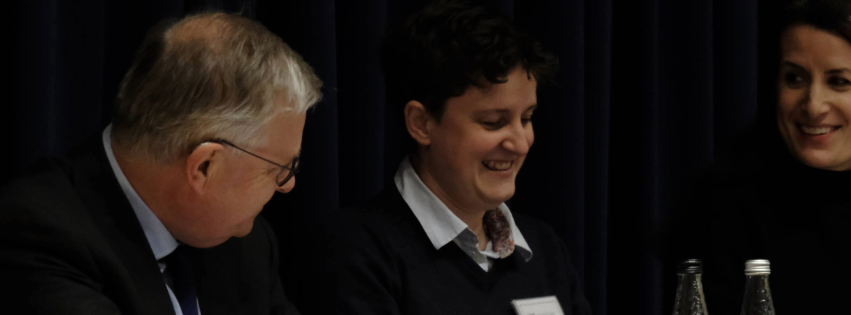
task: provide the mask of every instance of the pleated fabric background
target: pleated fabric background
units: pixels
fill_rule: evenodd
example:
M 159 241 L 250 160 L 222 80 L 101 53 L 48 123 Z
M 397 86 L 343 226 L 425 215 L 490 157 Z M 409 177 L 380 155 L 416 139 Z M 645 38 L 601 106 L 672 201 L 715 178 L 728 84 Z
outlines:
M 539 88 L 539 107 L 533 119 L 537 139 L 517 180 L 517 193 L 510 202 L 513 211 L 529 214 L 548 222 L 568 245 L 595 314 L 660 314 L 671 310 L 662 279 L 665 271 L 658 253 L 663 250 L 659 232 L 674 210 L 673 202 L 694 174 L 726 151 L 735 138 L 751 129 L 758 114 L 758 103 L 773 78 L 761 71 L 775 48 L 762 35 L 765 0 L 496 0 L 492 2 L 560 58 L 560 70 L 554 82 Z M 389 183 L 404 153 L 397 127 L 402 118 L 390 115 L 377 55 L 378 46 L 387 26 L 417 10 L 425 1 L 363 0 L 231 0 L 75 1 L 41 0 L 6 3 L 11 9 L 11 85 L 6 86 L 13 101 L 7 102 L 2 124 L 6 136 L 4 181 L 35 161 L 37 157 L 62 154 L 99 134 L 109 122 L 112 105 L 119 83 L 147 29 L 160 19 L 206 10 L 237 11 L 266 25 L 305 58 L 324 82 L 324 100 L 309 112 L 303 140 L 302 169 L 292 194 L 275 196 L 262 213 L 274 226 L 282 247 L 282 274 L 284 282 L 298 275 L 302 241 L 315 235 L 322 222 L 373 197 Z M 311 299 L 299 295 L 298 288 L 286 287 L 293 299 Z

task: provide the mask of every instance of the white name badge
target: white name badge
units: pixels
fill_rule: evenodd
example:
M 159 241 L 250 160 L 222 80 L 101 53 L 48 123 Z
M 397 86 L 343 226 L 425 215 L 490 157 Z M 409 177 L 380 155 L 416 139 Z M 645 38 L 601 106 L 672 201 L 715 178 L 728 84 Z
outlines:
M 518 315 L 564 315 L 563 311 L 556 297 L 554 296 L 546 296 L 548 297 L 532 298 L 513 300 L 512 304 Z

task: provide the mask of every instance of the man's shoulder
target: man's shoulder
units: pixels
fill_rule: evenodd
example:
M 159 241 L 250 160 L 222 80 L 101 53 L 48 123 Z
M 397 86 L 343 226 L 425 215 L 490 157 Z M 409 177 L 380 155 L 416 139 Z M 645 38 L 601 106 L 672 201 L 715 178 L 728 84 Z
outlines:
M 70 313 L 84 309 L 91 313 L 102 313 L 107 309 L 113 310 L 118 306 L 112 298 L 123 294 L 121 289 L 110 292 L 103 291 L 104 286 L 114 286 L 128 274 L 121 267 L 126 260 L 138 261 L 133 248 L 137 243 L 125 241 L 126 224 L 120 225 L 126 217 L 107 216 L 106 206 L 96 204 L 104 198 L 93 198 L 94 194 L 101 195 L 103 183 L 86 182 L 98 177 L 98 173 L 105 174 L 102 167 L 96 167 L 91 155 L 38 160 L 35 167 L 29 170 L 23 175 L 4 184 L 0 191 L 0 254 L 0 276 L 7 280 L 0 289 L 15 287 L 17 291 L 15 297 L 27 299 L 30 307 L 54 310 L 67 308 Z M 132 254 L 125 260 L 119 257 L 118 252 Z M 120 188 L 112 187 L 120 193 Z M 79 302 L 70 303 L 71 299 Z M 73 295 L 65 294 L 72 291 Z
M 0 216 L 19 215 L 38 215 L 56 211 L 55 215 L 60 215 L 69 211 L 83 209 L 82 194 L 98 193 L 98 189 L 105 188 L 103 179 L 110 179 L 115 182 L 114 177 L 102 149 L 93 140 L 86 145 L 76 149 L 64 157 L 42 158 L 36 161 L 23 173 L 0 186 Z M 28 209 L 24 214 L 20 209 Z
M 124 233 L 138 225 L 132 218 L 132 213 L 117 208 L 130 208 L 108 165 L 101 149 L 92 151 L 78 150 L 63 158 L 47 158 L 38 160 L 26 173 L 4 184 L 0 189 L 0 237 L 2 243 L 29 249 L 51 250 L 73 256 L 93 250 L 102 254 L 109 251 L 108 243 L 116 238 L 105 236 L 111 233 Z
M 0 218 L 4 218 L 4 223 L 13 224 L 16 219 L 55 219 L 61 222 L 76 216 L 77 212 L 81 210 L 82 204 L 69 173 L 70 166 L 68 159 L 46 158 L 36 162 L 38 166 L 29 170 L 23 175 L 11 180 L 0 187 Z

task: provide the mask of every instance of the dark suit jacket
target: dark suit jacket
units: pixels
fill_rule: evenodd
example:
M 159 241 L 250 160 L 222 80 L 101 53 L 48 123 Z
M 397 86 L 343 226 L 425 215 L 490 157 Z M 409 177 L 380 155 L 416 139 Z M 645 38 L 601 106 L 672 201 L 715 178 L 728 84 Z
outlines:
M 55 159 L 42 162 L 40 169 L 32 175 L 10 182 L 0 190 L 0 301 L 4 310 L 14 309 L 29 314 L 175 314 L 157 262 L 140 225 L 109 164 L 100 141 L 95 141 L 88 150 L 67 159 Z M 278 247 L 274 234 L 266 221 L 258 216 L 251 234 L 243 238 L 234 238 L 214 248 L 193 250 L 201 314 L 298 314 L 284 294 L 278 274 Z

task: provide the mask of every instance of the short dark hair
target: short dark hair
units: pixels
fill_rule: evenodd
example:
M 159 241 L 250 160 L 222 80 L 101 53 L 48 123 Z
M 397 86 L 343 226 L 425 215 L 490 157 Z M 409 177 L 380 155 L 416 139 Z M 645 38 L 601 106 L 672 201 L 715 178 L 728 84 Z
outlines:
M 468 1 L 441 0 L 431 3 L 408 19 L 402 28 L 390 30 L 382 43 L 381 58 L 390 105 L 401 112 L 408 101 L 415 100 L 423 104 L 429 113 L 439 120 L 443 113 L 447 99 L 462 95 L 470 87 L 484 87 L 489 84 L 504 83 L 509 72 L 519 65 L 539 82 L 549 80 L 555 74 L 558 61 L 556 57 L 542 48 L 541 44 L 515 29 L 507 17 L 492 7 Z

